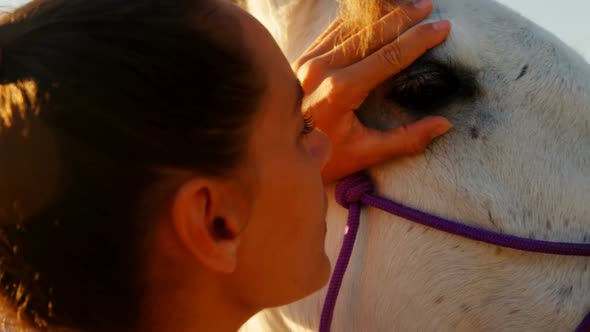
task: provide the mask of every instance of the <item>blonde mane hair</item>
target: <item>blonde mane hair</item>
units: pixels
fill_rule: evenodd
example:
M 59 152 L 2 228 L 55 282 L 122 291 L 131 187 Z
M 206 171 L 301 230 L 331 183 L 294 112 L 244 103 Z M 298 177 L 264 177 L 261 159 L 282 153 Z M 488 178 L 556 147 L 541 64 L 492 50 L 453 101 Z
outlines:
M 407 19 L 405 12 L 400 9 L 399 5 L 403 1 L 373 0 L 339 0 L 340 10 L 340 16 L 345 26 L 341 41 L 352 34 L 360 33 L 361 39 L 357 51 L 365 55 L 369 47 L 369 41 L 373 36 L 375 30 L 366 29 L 366 27 L 378 21 L 384 15 L 393 11 L 397 11 L 397 13 L 400 17 L 400 21 Z M 385 27 L 391 30 L 391 26 Z M 403 2 L 411 2 L 407 0 Z

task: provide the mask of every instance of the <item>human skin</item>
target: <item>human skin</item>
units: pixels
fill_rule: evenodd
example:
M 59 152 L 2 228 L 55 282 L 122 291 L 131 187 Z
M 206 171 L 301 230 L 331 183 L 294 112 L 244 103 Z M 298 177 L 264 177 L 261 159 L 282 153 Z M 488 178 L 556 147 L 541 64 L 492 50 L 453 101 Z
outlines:
M 353 111 L 374 87 L 406 67 L 426 51 L 444 40 L 450 29 L 448 22 L 418 26 L 399 36 L 399 32 L 410 28 L 428 15 L 432 8 L 431 2 L 421 1 L 421 6 L 405 5 L 406 15 L 401 29 L 392 32 L 378 27 L 400 19 L 398 15 L 387 15 L 373 27 L 377 32 L 367 57 L 348 51 L 358 41 L 354 34 L 342 44 L 337 43 L 340 26 L 337 22 L 291 67 L 271 36 L 257 20 L 237 7 L 220 3 L 220 10 L 229 12 L 239 23 L 245 43 L 266 82 L 266 87 L 250 130 L 247 157 L 233 173 L 223 178 L 181 172 L 175 175 L 177 190 L 155 224 L 155 230 L 149 240 L 150 249 L 146 277 L 148 287 L 142 311 L 141 331 L 234 331 L 259 310 L 295 301 L 321 288 L 329 279 L 330 263 L 324 251 L 326 199 L 324 184 L 387 159 L 420 153 L 436 137 L 447 131 L 452 126 L 445 118 L 431 117 L 385 133 L 365 128 L 355 117 Z M 391 51 L 405 56 L 392 62 Z M 306 116 L 312 116 L 315 128 L 305 121 Z

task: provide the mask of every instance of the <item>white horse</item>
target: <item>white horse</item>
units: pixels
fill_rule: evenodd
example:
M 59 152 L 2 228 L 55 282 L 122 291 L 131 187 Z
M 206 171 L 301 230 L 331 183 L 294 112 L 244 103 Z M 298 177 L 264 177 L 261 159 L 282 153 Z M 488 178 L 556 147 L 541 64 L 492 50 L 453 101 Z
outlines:
M 474 226 L 523 237 L 553 241 L 590 243 L 590 66 L 577 54 L 552 35 L 510 10 L 491 0 L 434 0 L 433 20 L 444 18 L 452 21 L 452 33 L 447 42 L 433 50 L 403 73 L 391 79 L 375 90 L 357 113 L 364 123 L 377 128 L 393 128 L 402 120 L 432 113 L 448 116 L 455 125 L 451 132 L 436 142 L 421 156 L 389 162 L 369 170 L 379 193 L 408 205 Z M 371 208 L 364 208 L 355 249 L 338 300 L 332 326 L 332 331 L 573 331 L 590 309 L 590 258 L 529 253 L 485 244 L 440 232 Z M 267 26 L 292 62 L 339 13 L 336 0 L 249 0 L 249 10 Z M 243 329 L 251 331 L 317 331 L 325 289 L 297 303 L 265 311 L 253 318 Z M 331 200 L 328 216 L 327 251 L 333 263 L 338 253 L 346 220 L 346 211 Z

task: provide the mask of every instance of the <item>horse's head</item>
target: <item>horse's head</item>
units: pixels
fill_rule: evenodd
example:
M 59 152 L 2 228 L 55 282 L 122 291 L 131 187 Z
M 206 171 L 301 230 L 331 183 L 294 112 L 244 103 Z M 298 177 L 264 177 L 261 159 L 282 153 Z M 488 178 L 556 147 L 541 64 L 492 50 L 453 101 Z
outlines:
M 590 204 L 590 118 L 590 67 L 584 60 L 549 33 L 509 10 L 491 1 L 438 0 L 431 19 L 449 18 L 454 28 L 447 42 L 433 50 L 402 73 L 390 79 L 374 91 L 357 113 L 366 126 L 388 129 L 425 115 L 438 114 L 449 117 L 455 126 L 451 132 L 431 146 L 423 156 L 389 163 L 372 170 L 381 191 L 409 204 L 486 228 L 533 238 L 583 242 L 590 242 Z
M 356 113 L 365 125 L 385 130 L 429 114 L 445 115 L 455 124 L 452 130 L 429 147 L 423 155 L 389 162 L 369 170 L 380 194 L 420 209 L 479 227 L 525 237 L 567 242 L 590 242 L 590 66 L 578 55 L 549 33 L 496 2 L 487 0 L 433 0 L 435 9 L 430 20 L 451 19 L 452 31 L 448 40 L 398 75 L 389 79 L 372 92 Z M 590 308 L 590 270 L 587 259 L 525 253 L 506 250 L 438 232 L 374 209 L 365 209 L 354 253 L 339 296 L 333 326 L 336 331 L 435 331 L 511 330 L 554 331 L 574 328 Z M 379 8 L 379 0 L 250 0 L 251 11 L 270 28 L 290 60 L 294 60 L 323 30 L 339 12 L 338 3 L 345 4 L 345 18 L 367 24 L 372 12 L 355 17 L 358 10 Z M 282 330 L 317 327 L 324 291 L 282 309 L 266 311 L 256 322 L 273 330 Z M 332 203 L 328 213 L 327 253 L 335 259 L 341 242 L 347 211 Z

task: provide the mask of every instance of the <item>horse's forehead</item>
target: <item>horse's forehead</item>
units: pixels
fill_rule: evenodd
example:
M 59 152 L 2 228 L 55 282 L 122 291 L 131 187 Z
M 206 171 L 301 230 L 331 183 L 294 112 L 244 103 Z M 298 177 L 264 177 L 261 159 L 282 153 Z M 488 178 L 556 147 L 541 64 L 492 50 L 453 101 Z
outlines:
M 425 22 L 448 19 L 452 22 L 452 32 L 446 42 L 432 51 L 433 56 L 460 64 L 465 67 L 478 71 L 485 68 L 497 71 L 512 70 L 512 67 L 522 67 L 522 61 L 530 59 L 544 50 L 554 49 L 553 44 L 546 42 L 553 37 L 527 19 L 495 1 L 483 0 L 434 0 L 434 10 L 430 16 Z M 543 59 L 547 60 L 551 54 L 543 54 Z

